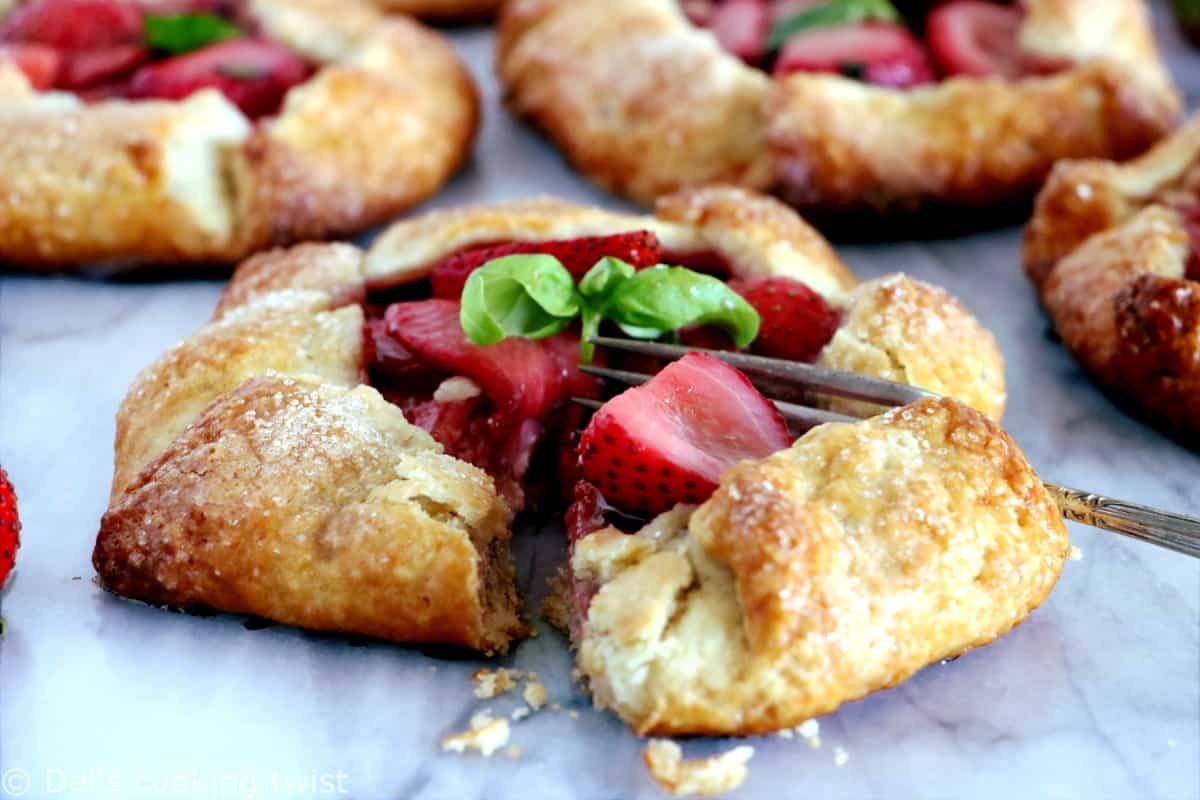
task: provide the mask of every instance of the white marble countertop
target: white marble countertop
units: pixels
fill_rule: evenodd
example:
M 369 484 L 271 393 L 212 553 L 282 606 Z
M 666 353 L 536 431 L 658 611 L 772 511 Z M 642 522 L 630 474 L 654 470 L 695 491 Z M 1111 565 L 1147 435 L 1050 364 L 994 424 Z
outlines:
M 569 686 L 570 661 L 562 637 L 544 628 L 503 663 L 539 671 L 559 712 L 547 709 L 512 727 L 520 759 L 444 756 L 436 743 L 482 706 L 508 712 L 517 698 L 480 702 L 472 698 L 470 674 L 484 661 L 452 661 L 413 649 L 273 627 L 251 631 L 240 618 L 175 615 L 108 596 L 93 584 L 90 554 L 109 486 L 114 412 L 134 372 L 210 316 L 220 282 L 142 284 L 0 275 L 0 458 L 18 488 L 25 528 L 17 573 L 1 599 L 9 630 L 0 644 L 0 795 L 17 797 L 446 798 L 611 800 L 662 796 L 641 765 L 639 739 Z M 932 666 L 899 687 L 846 706 L 820 721 L 822 748 L 776 737 L 756 739 L 750 777 L 734 798 L 1019 798 L 1023 799 L 1200 798 L 1200 565 L 1186 558 L 1091 529 L 1071 528 L 1083 560 L 1069 563 L 1051 599 L 1015 632 L 950 664 Z M 951 241 L 843 248 L 846 258 L 864 277 L 900 269 L 950 288 L 997 334 L 1007 357 L 1011 403 L 1005 422 L 1043 474 L 1055 481 L 1200 514 L 1200 459 L 1114 407 L 1047 336 L 1047 324 L 1017 266 L 1019 231 L 1011 229 Z M 503 116 L 489 72 L 490 40 L 486 30 L 454 34 L 485 89 L 487 118 L 476 159 L 432 206 L 548 193 L 616 205 L 569 173 L 547 145 Z M 547 575 L 562 557 L 562 532 L 552 527 L 518 536 L 519 574 L 535 609 Z M 1200 60 L 1174 46 L 1176 72 L 1187 86 L 1200 91 Z M 685 743 L 689 755 L 725 748 L 727 741 Z

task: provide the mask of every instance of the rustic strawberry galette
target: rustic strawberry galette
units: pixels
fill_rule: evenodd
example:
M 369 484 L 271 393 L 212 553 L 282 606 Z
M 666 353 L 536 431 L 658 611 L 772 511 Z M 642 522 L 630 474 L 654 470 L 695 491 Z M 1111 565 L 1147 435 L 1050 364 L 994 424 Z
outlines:
M 1065 345 L 1103 389 L 1194 447 L 1200 442 L 1200 119 L 1195 120 L 1140 158 L 1123 164 L 1098 160 L 1069 161 L 1058 163 L 1038 198 L 1035 214 L 1025 233 L 1024 266 Z
M 29 0 L 0 11 L 0 218 L 0 262 L 35 269 L 68 268 L 91 262 L 120 266 L 142 263 L 228 263 L 275 244 L 354 232 L 396 214 L 434 192 L 464 159 L 476 128 L 478 112 L 475 87 L 447 41 L 402 16 L 386 16 L 362 0 Z
M 595 331 L 638 338 L 672 337 L 712 348 L 739 348 L 906 381 L 957 398 L 841 429 L 829 458 L 851 470 L 818 511 L 821 536 L 835 540 L 839 524 L 865 532 L 878 523 L 903 536 L 904 514 L 928 513 L 931 541 L 949 530 L 978 544 L 953 569 L 996 570 L 1013 595 L 983 617 L 991 627 L 963 638 L 949 628 L 927 657 L 988 638 L 1006 627 L 996 620 L 1034 595 L 1015 592 L 1044 571 L 1013 569 L 1016 543 L 1049 512 L 1019 455 L 992 421 L 1005 405 L 1002 359 L 990 335 L 946 292 L 897 274 L 858 284 L 819 235 L 778 202 L 738 190 L 713 188 L 664 197 L 655 216 L 629 216 L 547 200 L 437 212 L 392 226 L 367 253 L 346 244 L 306 245 L 259 255 L 240 266 L 209 323 L 138 376 L 118 412 L 113 489 L 93 556 L 103 586 L 115 593 L 158 604 L 246 613 L 313 628 L 501 651 L 523 633 L 508 546 L 514 513 L 580 498 L 571 514 L 574 531 L 598 517 L 637 525 L 663 511 L 676 523 L 723 497 L 729 513 L 762 522 L 746 551 L 790 560 L 798 530 L 766 528 L 775 513 L 805 499 L 754 491 L 739 511 L 721 472 L 744 457 L 786 480 L 790 430 L 744 377 L 712 356 L 697 354 L 667 367 L 653 383 L 614 399 L 589 422 L 571 397 L 602 398 L 600 384 L 577 369 L 582 360 L 619 366 L 616 356 L 582 342 Z M 920 534 L 900 569 L 936 554 Z M 828 567 L 844 571 L 850 543 L 843 540 Z M 885 503 L 903 482 L 905 501 L 889 510 Z M 934 588 L 920 588 L 912 599 L 933 602 Z M 607 579 L 578 566 L 590 585 Z M 934 572 L 913 572 L 918 585 Z M 1010 501 L 1018 487 L 1026 506 Z
M 721 181 L 774 192 L 822 222 L 930 207 L 993 207 L 1028 202 L 1056 159 L 1067 157 L 1126 157 L 1138 154 L 1174 125 L 1180 103 L 1158 55 L 1142 0 L 1029 0 L 1025 2 L 838 0 L 512 0 L 501 11 L 498 64 L 511 108 L 546 130 L 579 169 L 608 189 L 644 202 L 677 188 Z

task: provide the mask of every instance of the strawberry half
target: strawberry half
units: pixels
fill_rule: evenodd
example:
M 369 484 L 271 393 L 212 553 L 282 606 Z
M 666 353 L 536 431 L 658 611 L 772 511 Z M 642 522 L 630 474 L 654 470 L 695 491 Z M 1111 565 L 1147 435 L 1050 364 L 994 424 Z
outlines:
M 766 0 L 726 0 L 713 11 L 707 24 L 724 49 L 749 63 L 757 63 L 764 55 L 772 21 L 772 14 Z
M 25 75 L 35 90 L 44 91 L 51 88 L 58 79 L 62 58 L 56 50 L 48 46 L 35 44 L 10 44 L 0 46 L 0 61 L 7 59 L 12 61 Z
M 1023 57 L 1018 45 L 1018 34 L 1023 16 L 1022 10 L 1015 6 L 1003 6 L 981 0 L 956 0 L 935 9 L 927 18 L 927 39 L 934 58 L 943 70 L 949 75 L 988 76 L 1017 78 L 1026 73 Z
M 143 13 L 137 4 L 118 0 L 35 0 L 20 5 L 5 17 L 0 26 L 0 41 L 44 44 L 62 51 L 74 52 L 140 42 L 143 34 Z
M 109 46 L 104 48 L 65 54 L 63 67 L 60 71 L 57 86 L 64 89 L 75 90 L 90 88 L 118 80 L 129 75 L 150 58 L 150 51 L 138 44 Z
M 906 88 L 933 82 L 935 75 L 924 47 L 905 27 L 896 24 L 873 22 L 864 24 L 815 28 L 793 35 L 782 48 L 774 68 L 775 74 L 782 75 L 797 71 L 839 73 L 877 85 L 893 88 Z
M 625 391 L 599 409 L 583 433 L 579 449 L 582 478 L 598 486 L 610 503 L 626 512 L 656 515 L 680 503 L 700 503 L 713 493 L 721 472 L 743 459 L 764 457 L 789 446 L 792 440 L 788 426 L 773 404 L 760 394 L 742 373 L 712 356 L 695 352 L 669 365 L 646 384 Z
M 648 230 L 613 235 L 538 242 L 513 242 L 471 249 L 448 257 L 434 266 L 430 278 L 434 297 L 451 300 L 459 300 L 468 277 L 476 269 L 491 260 L 513 254 L 542 253 L 555 256 L 578 281 L 599 261 L 606 256 L 618 258 L 640 269 L 656 265 L 660 262 L 661 248 L 657 236 Z
M 458 302 L 441 299 L 396 304 L 389 307 L 385 316 L 387 333 L 421 362 L 451 375 L 461 375 L 472 379 L 499 410 L 520 418 L 541 418 L 582 384 L 594 384 L 594 380 L 585 376 L 576 369 L 578 358 L 578 339 L 567 333 L 541 341 L 513 338 L 492 345 L 479 346 L 470 342 L 461 328 Z
M 833 336 L 840 322 L 840 313 L 821 296 L 804 284 L 787 278 L 767 277 L 751 279 L 734 279 L 729 282 L 729 287 L 740 294 L 760 314 L 761 322 L 759 334 L 751 346 L 751 351 L 768 357 L 807 362 L 814 361 Z
M 15 564 L 16 553 L 20 545 L 20 532 L 21 528 L 15 494 L 11 483 L 5 471 L 0 467 L 0 588 L 4 585 Z
M 305 80 L 310 72 L 308 65 L 295 54 L 283 46 L 264 40 L 247 38 L 231 40 L 145 66 L 136 72 L 130 82 L 129 96 L 135 98 L 182 99 L 203 88 L 216 88 L 250 117 L 258 117 L 274 113 L 279 109 L 288 90 Z

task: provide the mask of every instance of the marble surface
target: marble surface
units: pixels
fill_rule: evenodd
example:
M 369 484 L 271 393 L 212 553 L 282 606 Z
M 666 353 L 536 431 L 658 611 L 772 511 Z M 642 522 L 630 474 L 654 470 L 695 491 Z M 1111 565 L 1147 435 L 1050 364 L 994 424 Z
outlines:
M 0 645 L 0 795 L 7 797 L 306 797 L 605 800 L 661 796 L 641 764 L 639 739 L 569 686 L 570 661 L 561 637 L 544 628 L 503 663 L 540 672 L 559 711 L 547 709 L 513 726 L 518 760 L 454 757 L 438 752 L 437 738 L 461 727 L 478 707 L 510 711 L 518 700 L 474 701 L 469 676 L 482 662 L 284 628 L 249 629 L 240 618 L 177 616 L 110 597 L 93 585 L 90 553 L 109 485 L 114 411 L 134 372 L 207 319 L 221 286 L 218 282 L 144 284 L 0 275 L 0 459 L 19 488 L 25 531 L 18 572 L 1 599 L 9 630 Z M 756 739 L 750 777 L 736 798 L 1158 798 L 1200 798 L 1200 566 L 1188 558 L 1077 526 L 1071 533 L 1084 558 L 1070 563 L 1049 602 L 1009 637 L 951 663 L 930 667 L 900 687 L 846 706 L 820 721 L 822 748 L 776 737 Z M 865 277 L 901 269 L 949 287 L 997 334 L 1007 356 L 1011 402 L 1006 424 L 1044 474 L 1056 481 L 1200 514 L 1200 459 L 1118 410 L 1092 387 L 1053 340 L 1016 263 L 1020 232 L 1010 229 L 950 241 L 843 248 L 846 259 Z M 476 159 L 432 206 L 548 193 L 616 205 L 569 173 L 549 147 L 502 115 L 488 71 L 490 40 L 485 30 L 454 34 L 485 89 L 487 118 Z M 533 609 L 562 554 L 561 531 L 552 524 L 520 534 L 516 546 L 520 577 Z M 1174 67 L 1187 86 L 1200 90 L 1200 65 L 1176 46 Z M 684 745 L 690 755 L 725 748 L 729 742 L 702 739 Z

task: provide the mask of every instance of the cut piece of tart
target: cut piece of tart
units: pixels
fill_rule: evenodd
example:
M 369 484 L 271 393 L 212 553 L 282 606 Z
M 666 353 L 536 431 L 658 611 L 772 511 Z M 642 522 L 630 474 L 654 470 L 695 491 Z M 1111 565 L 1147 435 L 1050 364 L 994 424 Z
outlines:
M 774 409 L 748 382 L 731 380 L 723 363 L 694 353 L 600 408 L 584 433 L 580 456 L 583 476 L 568 516 L 572 555 L 563 585 L 578 662 L 597 706 L 612 710 L 642 735 L 749 735 L 793 727 L 871 692 L 898 684 L 926 665 L 987 644 L 1024 620 L 1051 592 L 1070 548 L 1059 510 L 1016 445 L 994 421 L 952 399 L 924 400 L 858 423 L 820 425 L 792 444 L 759 435 L 782 424 L 769 421 Z M 666 479 L 650 507 L 624 483 L 605 481 L 610 449 L 626 456 L 625 482 L 641 471 L 691 477 L 692 488 Z M 688 395 L 677 391 L 680 374 L 706 371 L 722 383 Z M 630 514 L 660 513 L 631 522 Z
M 403 16 L 385 16 L 364 0 L 26 0 L 0 11 L 0 163 L 0 262 L 34 270 L 77 269 L 89 264 L 105 269 L 186 262 L 227 265 L 274 245 L 355 233 L 391 217 L 435 192 L 464 159 L 477 128 L 478 98 L 467 71 L 446 40 Z
M 724 182 L 775 193 L 823 225 L 846 228 L 864 215 L 876 221 L 926 210 L 964 212 L 924 216 L 933 223 L 971 217 L 970 211 L 1028 204 L 1056 160 L 1071 157 L 1125 158 L 1138 154 L 1167 133 L 1177 121 L 1181 103 L 1156 50 L 1147 9 L 1141 0 L 1030 0 L 1020 3 L 961 0 L 939 3 L 832 0 L 514 0 L 501 11 L 498 65 L 510 109 L 542 128 L 576 167 L 605 188 L 643 203 L 683 187 Z M 975 225 L 996 219 L 974 214 Z
M 753 350 L 803 342 L 794 357 L 922 385 L 999 418 L 1005 401 L 1002 359 L 990 334 L 947 293 L 898 274 L 859 285 L 822 238 L 779 202 L 736 189 L 710 188 L 664 198 L 653 217 L 619 214 L 548 199 L 437 212 L 393 225 L 366 253 L 350 245 L 307 245 L 260 255 L 241 265 L 222 297 L 213 320 L 139 374 L 118 412 L 113 489 L 93 558 L 103 586 L 119 594 L 155 603 L 253 614 L 309 627 L 499 651 L 521 633 L 507 545 L 512 515 L 535 506 L 559 506 L 579 482 L 575 432 L 585 422 L 571 397 L 601 397 L 598 384 L 577 369 L 582 358 L 604 359 L 581 346 L 581 327 L 637 337 L 667 335 Z M 677 486 L 710 492 L 720 473 L 701 451 L 765 455 L 790 441 L 777 419 L 751 403 L 708 421 L 723 426 L 752 417 L 755 429 L 717 449 L 700 443 L 687 472 L 674 477 L 627 472 L 611 448 L 598 482 L 610 471 L 654 512 Z M 675 391 L 737 392 L 739 376 L 703 365 L 678 377 Z M 604 436 L 583 443 L 600 448 Z

